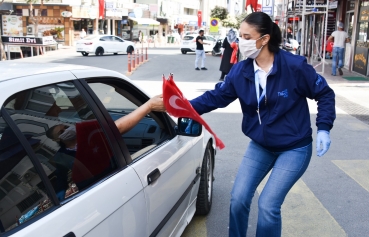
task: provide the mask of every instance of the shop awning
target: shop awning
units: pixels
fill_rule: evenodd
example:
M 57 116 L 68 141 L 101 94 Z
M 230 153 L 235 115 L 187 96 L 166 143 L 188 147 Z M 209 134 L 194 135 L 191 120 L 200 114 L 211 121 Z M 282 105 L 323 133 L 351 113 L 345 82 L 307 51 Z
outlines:
M 138 25 L 160 25 L 160 22 L 157 21 L 153 19 L 147 18 L 137 18 L 129 17 L 130 20 L 137 22 Z

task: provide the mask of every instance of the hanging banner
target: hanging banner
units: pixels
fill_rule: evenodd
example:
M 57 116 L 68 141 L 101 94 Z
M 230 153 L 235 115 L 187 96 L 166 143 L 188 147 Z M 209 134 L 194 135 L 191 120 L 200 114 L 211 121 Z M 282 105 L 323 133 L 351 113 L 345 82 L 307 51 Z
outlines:
M 104 19 L 105 17 L 105 0 L 99 0 L 99 19 Z
M 197 17 L 198 15 L 198 27 L 201 27 L 202 25 L 202 11 L 198 10 Z

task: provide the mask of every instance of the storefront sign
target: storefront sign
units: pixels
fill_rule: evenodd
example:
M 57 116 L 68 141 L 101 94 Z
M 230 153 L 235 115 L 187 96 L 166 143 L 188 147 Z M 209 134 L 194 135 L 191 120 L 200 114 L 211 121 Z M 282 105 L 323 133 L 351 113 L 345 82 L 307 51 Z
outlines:
M 3 15 L 2 18 L 2 23 L 3 35 L 8 36 L 22 36 L 23 34 L 23 29 L 22 27 L 23 25 L 21 16 L 16 16 L 10 15 L 12 16 L 7 15 Z
M 338 1 L 329 1 L 329 4 L 328 8 L 331 9 L 337 9 L 338 3 Z
M 61 16 L 64 17 L 71 17 L 72 16 L 72 12 L 67 11 L 63 11 L 62 13 L 61 11 Z
M 367 67 L 368 49 L 369 48 L 357 47 L 356 48 L 355 54 L 354 56 L 354 60 L 353 71 L 357 72 L 363 75 L 366 75 Z
M 361 7 L 359 13 L 359 22 L 368 22 L 369 20 L 369 6 L 363 6 L 365 7 Z
M 21 45 L 33 45 L 37 46 L 50 45 L 56 44 L 56 42 L 53 38 L 52 36 L 44 37 L 14 37 L 2 36 L 2 40 L 4 44 Z

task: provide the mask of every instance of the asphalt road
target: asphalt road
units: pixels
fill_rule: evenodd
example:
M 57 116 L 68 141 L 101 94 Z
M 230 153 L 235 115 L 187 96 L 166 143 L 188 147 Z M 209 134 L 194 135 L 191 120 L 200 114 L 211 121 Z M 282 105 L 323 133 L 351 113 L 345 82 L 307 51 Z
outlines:
M 369 236 L 369 112 L 368 97 L 369 87 L 368 83 L 349 83 L 337 77 L 331 82 L 337 96 L 337 118 L 331 134 L 332 143 L 329 152 L 321 158 L 317 157 L 314 152 L 309 168 L 289 193 L 282 208 L 283 224 L 283 236 L 330 236 L 334 237 L 349 236 Z M 227 236 L 230 193 L 239 165 L 249 140 L 241 131 L 241 125 L 242 115 L 238 103 L 234 102 L 226 108 L 217 110 L 203 116 L 209 124 L 226 145 L 225 149 L 218 152 L 216 159 L 215 178 L 213 194 L 213 205 L 210 214 L 205 217 L 195 217 L 186 229 L 182 237 L 200 237 L 204 236 L 215 237 L 222 237 Z M 194 71 L 195 54 L 182 55 L 179 49 L 169 48 L 149 49 L 149 61 L 143 64 L 129 76 L 134 81 L 152 95 L 159 94 L 161 90 L 161 74 L 174 73 L 174 78 L 180 88 L 189 100 L 214 87 L 220 76 L 219 68 L 220 58 L 207 55 L 206 64 L 208 71 Z M 113 70 L 126 74 L 127 70 L 127 55 L 108 55 L 100 57 L 92 56 L 86 57 L 69 50 L 60 53 L 26 60 L 37 62 L 54 62 L 95 66 Z M 264 184 L 264 181 L 259 187 L 252 204 L 247 236 L 255 236 L 257 215 L 257 200 Z M 312 125 L 315 125 L 316 111 L 316 105 L 313 101 L 309 101 Z

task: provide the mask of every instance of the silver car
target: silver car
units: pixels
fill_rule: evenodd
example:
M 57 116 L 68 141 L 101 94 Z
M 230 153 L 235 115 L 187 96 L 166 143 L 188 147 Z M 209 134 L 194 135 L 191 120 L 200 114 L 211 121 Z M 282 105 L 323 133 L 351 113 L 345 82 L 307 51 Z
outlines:
M 117 72 L 96 68 L 72 65 L 20 63 L 12 61 L 0 63 L 0 83 L 2 90 L 0 94 L 1 111 L 0 116 L 0 230 L 1 236 L 78 236 L 98 237 L 105 236 L 164 236 L 180 236 L 195 213 L 205 215 L 210 211 L 212 203 L 212 188 L 215 152 L 214 138 L 197 122 L 187 118 L 179 118 L 176 122 L 166 113 L 156 112 L 148 113 L 132 130 L 120 135 L 114 121 L 128 114 L 150 98 L 130 80 Z

